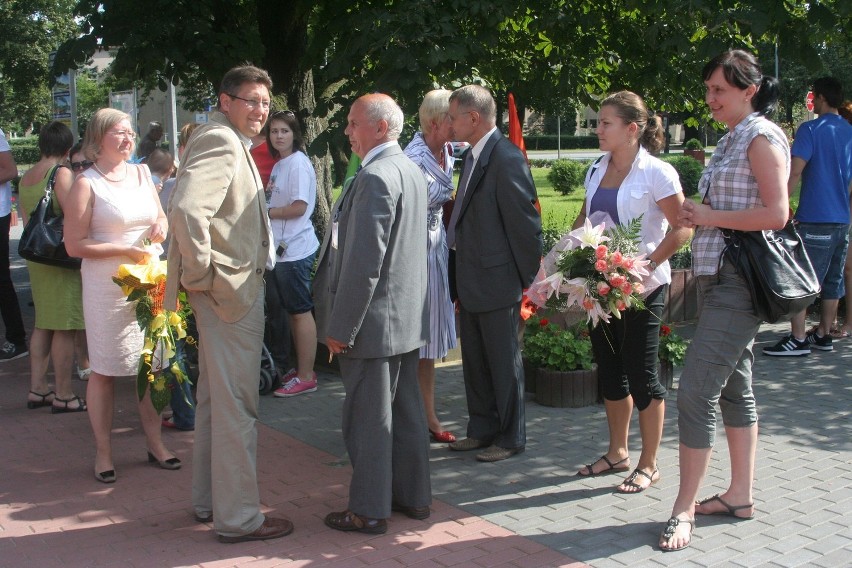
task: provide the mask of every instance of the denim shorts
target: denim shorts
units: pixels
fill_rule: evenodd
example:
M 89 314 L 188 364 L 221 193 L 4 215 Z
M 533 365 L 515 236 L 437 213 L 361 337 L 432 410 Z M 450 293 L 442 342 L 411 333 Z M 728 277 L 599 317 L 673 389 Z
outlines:
M 310 311 L 314 308 L 311 289 L 311 277 L 316 251 L 302 260 L 278 262 L 275 266 L 274 273 L 280 296 L 281 303 L 286 311 L 290 314 L 302 314 Z
M 849 224 L 835 224 L 799 223 L 797 229 L 803 241 L 809 258 L 821 283 L 821 298 L 829 300 L 839 299 L 845 295 L 844 282 L 844 269 L 849 238 Z

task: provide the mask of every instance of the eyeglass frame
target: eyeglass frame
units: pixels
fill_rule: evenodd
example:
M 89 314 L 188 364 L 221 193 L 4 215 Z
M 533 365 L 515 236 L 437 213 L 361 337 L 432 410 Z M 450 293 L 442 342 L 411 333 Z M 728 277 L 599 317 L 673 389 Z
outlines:
M 243 98 L 243 97 L 226 92 L 225 94 L 233 99 L 242 100 L 252 111 L 260 107 L 268 112 L 271 110 L 272 101 L 267 101 L 267 102 Z
M 69 162 L 70 167 L 74 171 L 79 170 L 83 170 L 87 169 L 93 165 L 94 161 L 84 160 L 79 162 Z
M 107 130 L 106 133 L 120 138 L 127 138 L 131 140 L 136 140 L 137 136 L 136 132 L 132 130 Z

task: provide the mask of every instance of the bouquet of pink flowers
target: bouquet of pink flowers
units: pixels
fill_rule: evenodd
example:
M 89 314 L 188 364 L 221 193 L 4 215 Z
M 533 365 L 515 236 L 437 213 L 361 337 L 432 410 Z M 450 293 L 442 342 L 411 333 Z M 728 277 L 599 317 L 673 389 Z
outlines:
M 538 276 L 527 292 L 527 296 L 536 304 L 560 311 L 566 311 L 579 306 L 587 315 L 587 319 L 594 327 L 602 320 L 609 323 L 611 316 L 621 318 L 620 312 L 632 307 L 643 308 L 642 294 L 646 291 L 641 280 L 650 273 L 645 267 L 649 263 L 644 254 L 637 254 L 641 221 L 641 216 L 627 225 L 616 225 L 607 230 L 605 222 L 594 227 L 587 217 L 583 227 L 569 232 L 559 241 L 543 260 Z

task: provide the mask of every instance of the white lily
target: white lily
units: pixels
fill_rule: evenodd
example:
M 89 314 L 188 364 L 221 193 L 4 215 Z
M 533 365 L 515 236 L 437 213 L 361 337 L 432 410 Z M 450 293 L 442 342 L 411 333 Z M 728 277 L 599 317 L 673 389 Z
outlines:
M 596 226 L 592 226 L 591 222 L 586 218 L 583 227 L 571 231 L 569 235 L 578 241 L 581 248 L 590 247 L 595 248 L 604 242 L 611 239 L 604 235 L 605 225 L 606 224 L 602 223 Z

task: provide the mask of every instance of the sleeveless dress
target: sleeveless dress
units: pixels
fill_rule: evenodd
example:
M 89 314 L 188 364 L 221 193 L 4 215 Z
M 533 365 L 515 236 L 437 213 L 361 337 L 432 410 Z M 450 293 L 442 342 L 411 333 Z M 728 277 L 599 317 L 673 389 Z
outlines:
M 27 261 L 27 266 L 30 276 L 31 289 L 35 310 L 35 327 L 46 330 L 76 330 L 85 328 L 83 313 L 81 275 L 79 270 L 68 269 Z M 50 168 L 46 177 L 33 186 L 19 185 L 19 201 L 22 208 L 29 213 L 33 211 L 42 197 L 50 175 L 54 168 Z M 61 207 L 54 191 L 51 202 L 54 213 L 61 213 Z
M 134 262 L 128 255 L 104 258 L 85 258 L 82 263 L 83 303 L 91 369 L 104 376 L 136 376 L 144 338 L 135 316 L 135 303 L 128 303 L 120 287 L 111 280 L 120 265 Z M 159 215 L 152 182 L 146 165 L 128 165 L 127 177 L 121 185 L 109 183 L 93 168 L 82 173 L 90 182 L 94 198 L 88 237 L 99 241 L 126 244 L 140 244 Z

